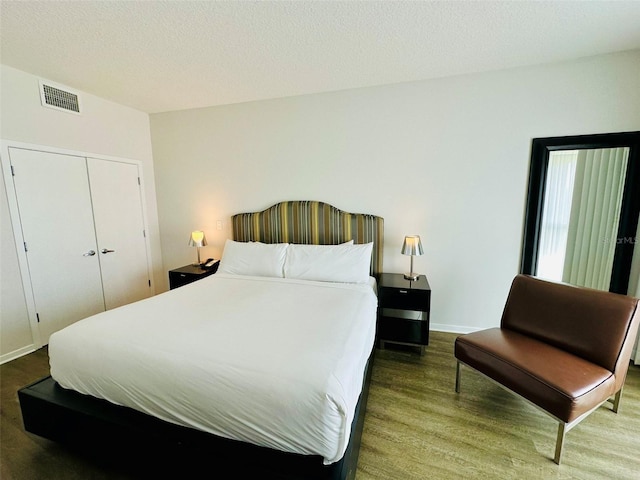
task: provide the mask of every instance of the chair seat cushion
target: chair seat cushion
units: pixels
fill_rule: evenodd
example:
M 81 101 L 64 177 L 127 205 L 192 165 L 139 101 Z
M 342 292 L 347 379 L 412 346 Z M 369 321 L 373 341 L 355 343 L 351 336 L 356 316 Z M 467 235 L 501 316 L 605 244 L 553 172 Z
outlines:
M 494 328 L 458 336 L 455 342 L 455 357 L 461 361 L 523 397 L 564 422 L 570 422 L 601 403 L 614 394 L 615 380 L 613 373 L 588 361 L 559 349 L 511 330 L 500 328 Z

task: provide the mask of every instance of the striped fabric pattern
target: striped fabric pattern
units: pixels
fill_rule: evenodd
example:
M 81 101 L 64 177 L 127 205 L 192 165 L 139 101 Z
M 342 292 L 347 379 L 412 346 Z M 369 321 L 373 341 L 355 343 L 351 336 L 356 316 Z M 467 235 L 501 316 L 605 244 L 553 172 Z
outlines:
M 355 244 L 373 243 L 371 274 L 376 277 L 382 270 L 383 238 L 384 222 L 383 218 L 375 215 L 344 212 L 326 203 L 318 201 L 284 201 L 276 204 L 260 212 L 242 213 L 232 216 L 233 238 L 237 241 L 257 241 L 265 243 L 285 243 L 330 245 L 342 243 L 353 239 Z

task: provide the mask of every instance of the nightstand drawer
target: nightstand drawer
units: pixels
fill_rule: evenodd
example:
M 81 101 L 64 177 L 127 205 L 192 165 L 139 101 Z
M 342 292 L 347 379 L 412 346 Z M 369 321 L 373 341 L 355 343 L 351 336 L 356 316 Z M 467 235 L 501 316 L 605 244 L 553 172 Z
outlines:
M 177 287 L 183 286 L 198 280 L 199 277 L 182 273 L 170 273 L 169 277 L 170 283 L 170 289 L 179 288 Z
M 381 288 L 379 291 L 379 303 L 385 307 L 383 308 L 393 308 L 409 310 L 428 311 L 430 310 L 430 291 L 419 290 L 415 289 L 389 288 Z
M 211 275 L 217 271 L 218 264 L 209 269 L 205 269 L 196 265 L 188 265 L 169 271 L 169 281 L 170 289 L 174 289 L 194 282 Z
M 429 323 L 423 320 L 414 320 L 402 319 L 391 317 L 381 317 L 379 323 L 379 333 L 380 337 L 387 341 L 427 345 L 429 342 Z

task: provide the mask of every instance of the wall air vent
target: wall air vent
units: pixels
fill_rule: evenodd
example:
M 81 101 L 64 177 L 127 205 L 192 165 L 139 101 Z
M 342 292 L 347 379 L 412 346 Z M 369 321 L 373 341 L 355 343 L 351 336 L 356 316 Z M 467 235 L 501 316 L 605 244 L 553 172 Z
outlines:
M 43 106 L 72 113 L 80 114 L 80 107 L 79 96 L 65 87 L 48 82 L 40 81 L 40 94 L 42 105 Z

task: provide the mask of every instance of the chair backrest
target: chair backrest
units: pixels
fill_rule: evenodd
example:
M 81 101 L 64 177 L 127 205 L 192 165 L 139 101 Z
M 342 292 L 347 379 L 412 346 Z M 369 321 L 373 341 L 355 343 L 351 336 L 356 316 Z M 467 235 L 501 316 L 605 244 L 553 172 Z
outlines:
M 501 320 L 501 327 L 516 331 L 549 344 L 583 358 L 603 367 L 617 375 L 623 375 L 617 382 L 624 379 L 637 333 L 640 316 L 638 309 L 638 299 L 618 294 L 543 280 L 528 275 L 517 275 L 513 281 Z

